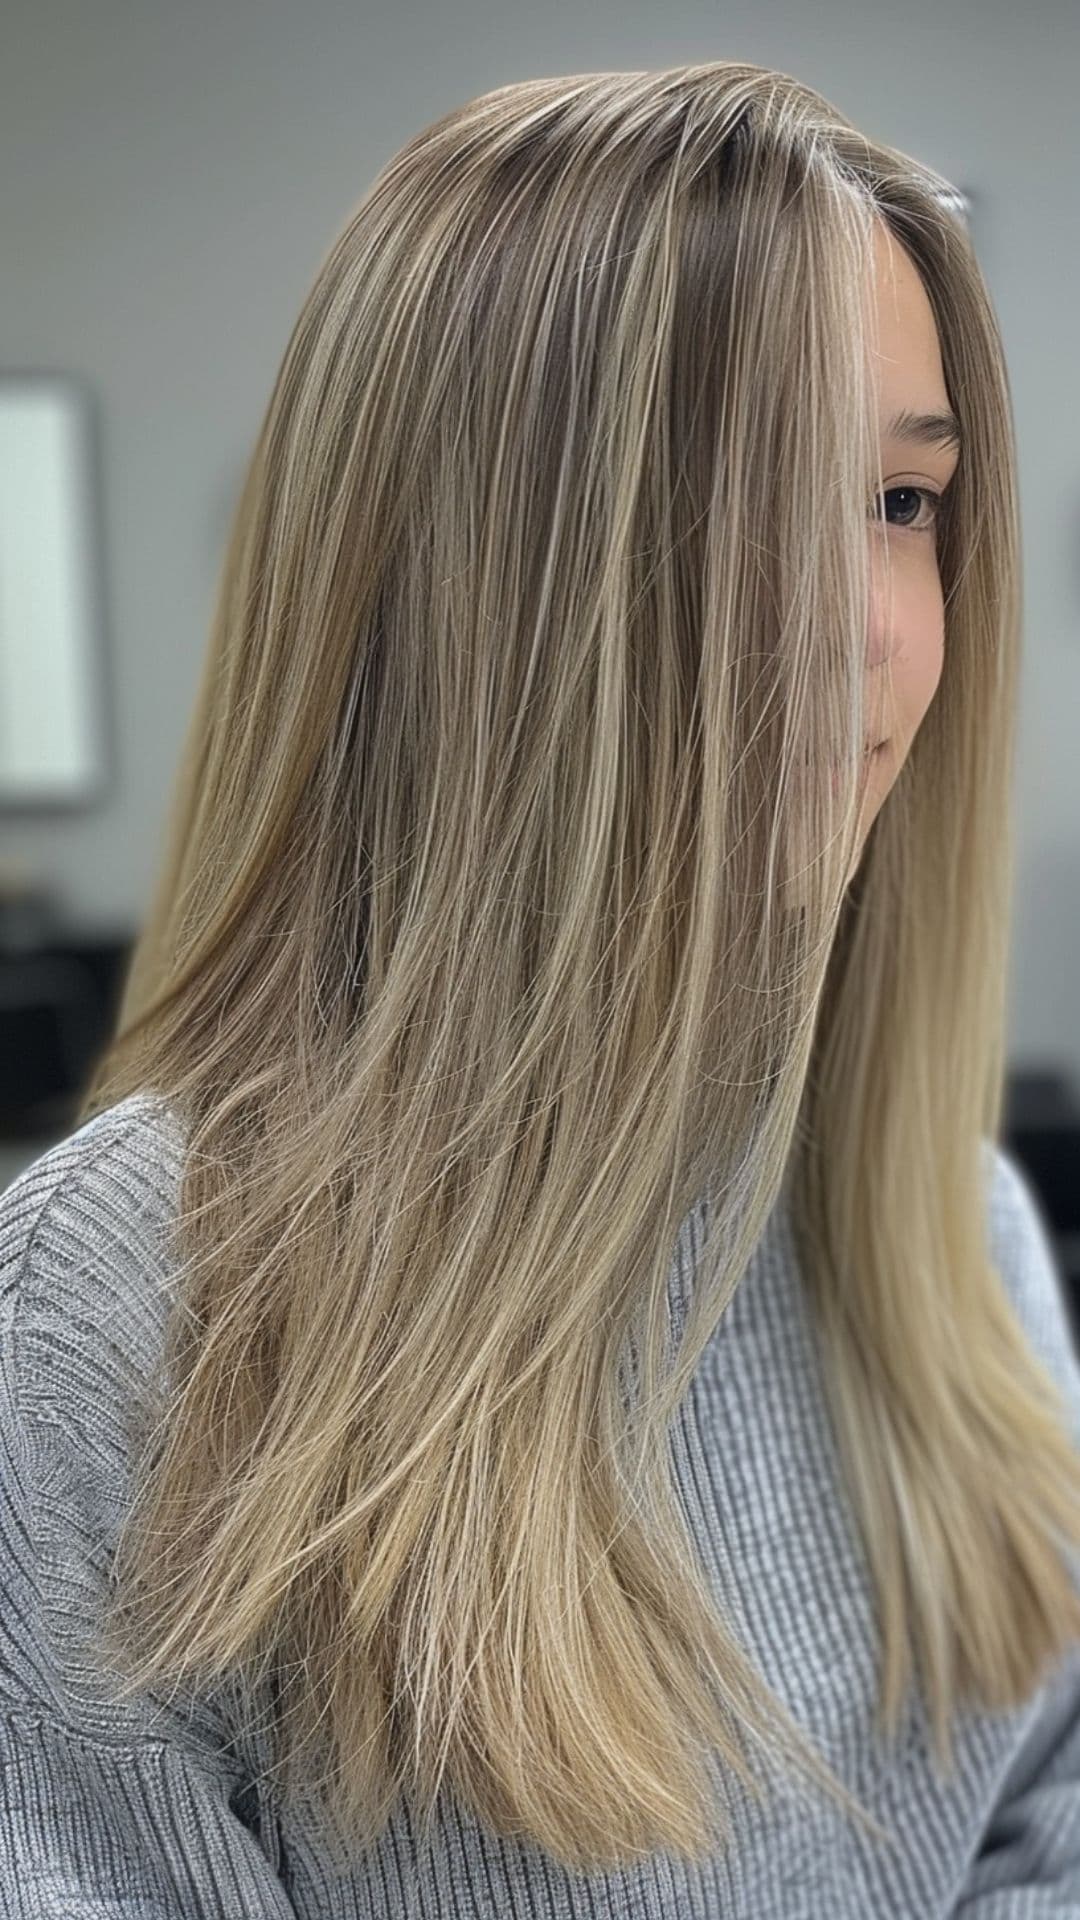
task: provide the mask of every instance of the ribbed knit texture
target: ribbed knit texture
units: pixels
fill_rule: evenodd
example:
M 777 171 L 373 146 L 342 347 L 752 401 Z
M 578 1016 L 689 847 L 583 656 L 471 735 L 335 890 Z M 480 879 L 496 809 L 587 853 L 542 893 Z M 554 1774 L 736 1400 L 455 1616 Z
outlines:
M 1080 1647 L 1018 1712 L 962 1715 L 956 1722 L 957 1774 L 945 1785 L 934 1774 L 927 1722 L 914 1694 L 895 1749 L 875 1741 L 876 1660 L 872 1595 L 822 1398 L 815 1344 L 783 1204 L 775 1210 L 734 1299 L 703 1355 L 671 1432 L 677 1484 L 700 1554 L 747 1648 L 834 1769 L 893 1838 L 876 1845 L 825 1799 L 783 1792 L 760 1807 L 736 1792 L 736 1837 L 725 1854 L 696 1871 L 661 1853 L 622 1873 L 567 1874 L 532 1845 L 498 1838 L 444 1799 L 432 1844 L 421 1849 L 404 1811 L 343 1878 L 321 1857 L 317 1832 L 263 1793 L 218 1700 L 113 1702 L 81 1645 L 101 1602 L 126 1503 L 125 1408 L 159 1353 L 170 1278 L 162 1237 L 176 1195 L 183 1139 L 167 1107 L 139 1094 L 101 1114 L 35 1160 L 0 1197 L 0 1912 L 17 1920 L 402 1920 L 579 1920 L 697 1920 L 1022 1920 L 1080 1914 Z M 992 1244 L 1032 1342 L 1068 1392 L 1080 1446 L 1080 1378 L 1057 1269 L 1040 1209 L 1015 1161 L 987 1142 L 987 1188 Z M 688 1300 L 702 1220 L 696 1208 L 681 1228 L 671 1274 L 673 1318 Z

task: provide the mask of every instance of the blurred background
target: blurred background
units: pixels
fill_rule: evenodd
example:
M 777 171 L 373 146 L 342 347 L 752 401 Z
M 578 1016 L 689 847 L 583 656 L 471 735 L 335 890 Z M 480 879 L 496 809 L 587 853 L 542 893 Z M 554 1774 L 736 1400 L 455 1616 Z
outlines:
M 165 811 L 205 643 L 228 515 L 292 326 L 324 254 L 385 160 L 413 133 L 455 104 L 516 78 L 731 58 L 779 68 L 813 84 L 865 130 L 937 166 L 960 189 L 1006 343 L 1018 442 L 1024 543 L 1025 646 L 1016 801 L 1018 878 L 1010 1024 L 1008 1142 L 1033 1182 L 1076 1309 L 1080 1280 L 1080 383 L 1077 365 L 1080 12 L 1075 0 L 1041 0 L 1016 11 L 1003 0 L 908 0 L 900 9 L 866 0 L 737 0 L 720 8 L 689 0 L 578 0 L 577 5 L 395 0 L 393 7 L 275 0 L 5 0 L 0 72 L 0 742 L 0 1188 L 72 1127 L 75 1103 L 115 1013 L 126 962 L 162 851 Z

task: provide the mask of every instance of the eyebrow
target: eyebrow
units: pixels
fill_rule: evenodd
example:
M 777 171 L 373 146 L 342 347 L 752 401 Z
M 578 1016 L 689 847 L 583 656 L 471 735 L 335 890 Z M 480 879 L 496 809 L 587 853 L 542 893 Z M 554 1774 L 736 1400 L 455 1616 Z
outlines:
M 956 416 L 950 411 L 921 413 L 901 410 L 886 425 L 886 437 L 896 440 L 917 442 L 962 451 L 962 438 L 960 424 Z

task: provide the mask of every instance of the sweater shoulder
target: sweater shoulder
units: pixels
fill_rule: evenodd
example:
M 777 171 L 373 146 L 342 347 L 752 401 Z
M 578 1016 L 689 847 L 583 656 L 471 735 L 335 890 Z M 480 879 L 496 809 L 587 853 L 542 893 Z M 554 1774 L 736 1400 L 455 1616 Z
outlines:
M 166 1234 L 174 1213 L 182 1164 L 183 1130 L 171 1107 L 155 1094 L 137 1093 L 95 1116 L 33 1160 L 0 1195 L 0 1297 L 15 1292 L 14 1317 L 18 1332 L 20 1408 L 26 1419 L 49 1418 L 57 1404 L 99 1403 L 106 1389 L 135 1388 L 164 1325 L 170 1269 Z
M 987 1139 L 984 1144 L 988 1178 L 988 1235 L 991 1254 L 1028 1340 L 1060 1390 L 1069 1413 L 1073 1433 L 1080 1446 L 1080 1360 L 1074 1314 L 1045 1210 L 1030 1178 L 1013 1152 L 998 1142 Z
M 155 1098 L 139 1094 L 92 1118 L 25 1168 L 0 1196 L 0 1441 L 4 1455 L 0 1529 L 3 1574 L 19 1634 L 0 1634 L 0 1684 L 9 1710 L 40 1714 L 73 1735 L 116 1746 L 155 1737 L 188 1739 L 174 1713 L 160 1717 L 149 1695 L 131 1704 L 113 1701 L 111 1680 L 98 1664 L 96 1639 L 111 1563 L 130 1509 L 139 1449 L 155 1413 L 172 1276 L 168 1236 L 182 1163 L 182 1133 L 174 1115 Z M 208 1696 L 197 1703 L 190 1729 L 197 1746 L 219 1745 L 225 1730 L 218 1703 Z

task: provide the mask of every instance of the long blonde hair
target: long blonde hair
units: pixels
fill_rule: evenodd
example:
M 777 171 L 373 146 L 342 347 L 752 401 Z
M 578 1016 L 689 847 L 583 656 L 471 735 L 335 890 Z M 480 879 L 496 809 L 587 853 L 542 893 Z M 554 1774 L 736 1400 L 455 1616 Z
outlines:
M 1015 464 L 1006 373 L 992 308 L 949 182 L 871 140 L 790 76 L 719 61 L 658 72 L 572 75 L 497 88 L 426 127 L 385 166 L 324 260 L 289 341 L 236 510 L 156 897 L 138 940 L 116 1031 L 86 1092 L 83 1120 L 139 1088 L 161 1094 L 186 1137 L 175 1239 L 177 1295 L 103 1644 L 123 1689 L 230 1678 L 253 1726 L 273 1680 L 277 1788 L 299 1794 L 318 1753 L 323 1810 L 347 1848 L 373 1843 L 403 1791 L 428 1821 L 442 1783 L 496 1831 L 525 1834 L 569 1867 L 611 1866 L 658 1846 L 695 1858 L 731 1837 L 707 1762 L 755 1791 L 754 1741 L 866 1819 L 740 1647 L 697 1560 L 672 1488 L 668 1426 L 778 1199 L 786 1195 L 820 1335 L 825 1388 L 880 1610 L 882 1729 L 919 1678 L 945 1766 L 959 1703 L 1019 1704 L 1080 1628 L 1066 1547 L 1080 1539 L 1080 1461 L 987 1248 L 985 1142 L 1001 1131 L 1012 850 L 1010 800 L 1019 626 Z M 939 537 L 947 651 L 938 694 L 850 877 L 862 783 L 869 504 L 881 479 L 870 372 L 872 236 L 883 220 L 916 264 L 933 308 L 964 449 Z M 680 1222 L 705 1195 L 707 1231 L 681 1338 L 671 1339 L 667 1285 Z

